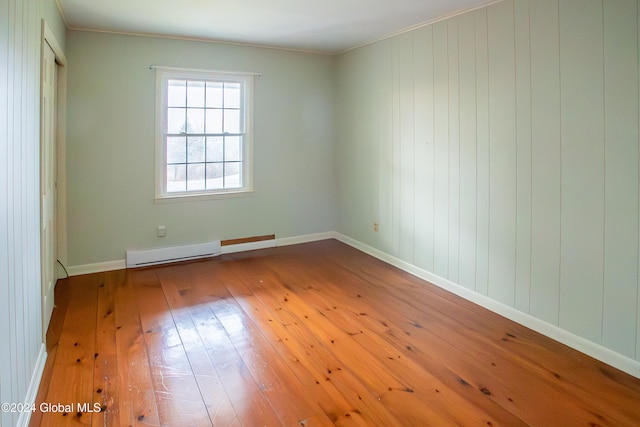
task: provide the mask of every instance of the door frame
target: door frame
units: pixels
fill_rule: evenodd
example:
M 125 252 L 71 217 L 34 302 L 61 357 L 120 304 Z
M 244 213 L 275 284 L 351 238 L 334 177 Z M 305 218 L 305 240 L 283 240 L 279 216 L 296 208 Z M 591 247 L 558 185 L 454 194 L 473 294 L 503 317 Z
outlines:
M 45 20 L 43 18 L 41 26 L 41 50 L 40 57 L 41 63 L 40 86 L 41 93 L 40 102 L 42 102 L 42 95 L 44 74 L 43 69 L 45 49 L 46 45 L 50 47 L 55 55 L 55 61 L 57 65 L 56 104 L 56 127 L 54 151 L 56 174 L 56 205 L 54 209 L 56 233 L 55 254 L 55 270 L 56 279 L 62 277 L 57 266 L 58 261 L 66 264 L 67 253 L 66 196 L 66 106 L 66 69 L 67 59 L 58 41 Z M 43 332 L 42 336 L 43 342 L 46 342 L 46 334 L 50 319 L 50 313 L 45 313 L 46 308 L 44 302 L 47 297 L 54 301 L 53 289 L 50 295 L 46 295 L 41 271 L 41 303 Z M 40 126 L 40 152 L 42 148 L 44 132 L 44 117 L 41 113 Z M 45 254 L 41 246 L 40 256 L 42 265 Z M 43 166 L 40 161 L 40 177 L 43 172 Z M 42 200 L 42 189 L 39 189 L 39 196 Z M 42 243 L 42 223 L 40 227 L 41 241 Z M 42 222 L 42 212 L 38 221 Z

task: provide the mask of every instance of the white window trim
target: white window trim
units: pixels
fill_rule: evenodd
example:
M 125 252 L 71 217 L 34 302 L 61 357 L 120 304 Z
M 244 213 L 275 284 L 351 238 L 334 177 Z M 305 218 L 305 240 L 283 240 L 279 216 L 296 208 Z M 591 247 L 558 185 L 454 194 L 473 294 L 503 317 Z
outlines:
M 151 66 L 151 68 L 156 70 L 156 112 L 155 135 L 156 142 L 155 153 L 155 202 L 161 202 L 168 201 L 216 199 L 237 196 L 248 195 L 254 192 L 253 181 L 253 104 L 254 76 L 260 75 L 253 73 L 199 70 L 167 67 Z M 244 96 L 245 118 L 245 135 L 243 139 L 243 187 L 230 189 L 176 192 L 167 193 L 166 188 L 166 154 L 164 134 L 167 120 L 166 81 L 173 78 L 182 79 L 192 79 L 226 81 L 242 81 L 245 86 Z

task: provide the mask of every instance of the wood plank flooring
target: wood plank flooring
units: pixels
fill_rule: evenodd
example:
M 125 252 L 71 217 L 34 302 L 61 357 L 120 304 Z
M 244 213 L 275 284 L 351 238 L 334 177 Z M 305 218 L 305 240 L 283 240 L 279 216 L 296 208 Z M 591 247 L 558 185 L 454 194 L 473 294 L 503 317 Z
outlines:
M 53 411 L 32 415 L 31 426 L 91 425 L 96 426 L 424 426 L 471 425 L 494 426 L 635 426 L 640 425 L 640 380 L 551 340 L 336 241 L 327 241 L 235 254 L 200 262 L 79 276 L 58 282 L 54 315 L 48 336 L 49 357 L 37 401 Z

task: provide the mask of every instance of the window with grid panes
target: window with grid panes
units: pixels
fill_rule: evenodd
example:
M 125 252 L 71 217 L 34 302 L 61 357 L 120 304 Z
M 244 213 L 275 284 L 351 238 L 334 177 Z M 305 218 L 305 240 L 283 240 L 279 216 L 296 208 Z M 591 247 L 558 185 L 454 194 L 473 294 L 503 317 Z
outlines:
M 252 76 L 201 72 L 187 72 L 158 70 L 160 97 L 160 163 L 157 187 L 157 197 L 168 197 L 231 193 L 251 190 L 251 167 L 250 160 L 251 138 L 250 132 Z

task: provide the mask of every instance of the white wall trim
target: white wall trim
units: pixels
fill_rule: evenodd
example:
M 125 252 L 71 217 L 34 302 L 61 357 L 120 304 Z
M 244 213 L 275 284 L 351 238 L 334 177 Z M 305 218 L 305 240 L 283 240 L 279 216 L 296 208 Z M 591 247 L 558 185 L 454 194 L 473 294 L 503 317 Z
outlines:
M 276 247 L 276 241 L 273 239 L 261 241 L 244 243 L 224 246 L 222 246 L 221 251 L 222 254 L 227 254 L 255 250 Z
M 44 343 L 41 343 L 40 349 L 25 398 L 24 399 L 23 403 L 27 403 L 30 405 L 35 405 L 38 391 L 48 355 L 46 351 L 46 347 Z M 16 425 L 19 427 L 26 427 L 30 424 L 31 411 L 21 412 Z
M 63 50 L 54 35 L 50 28 L 44 19 L 42 19 L 42 35 L 43 39 L 47 42 L 53 51 L 56 56 L 56 61 L 59 65 L 66 66 L 67 60 Z
M 476 304 L 546 336 L 623 371 L 635 377 L 640 378 L 640 362 L 620 354 L 565 330 L 510 307 L 434 274 L 340 233 L 335 233 L 336 239 L 409 273 Z
M 87 274 L 103 272 L 124 269 L 126 269 L 126 260 L 122 259 L 123 260 L 117 260 L 98 263 L 88 264 L 75 266 L 71 266 L 67 267 L 67 271 L 69 276 L 75 276 Z
M 67 59 L 61 46 L 44 17 L 41 21 L 40 65 L 40 151 L 41 155 L 39 173 L 41 178 L 44 170 L 42 155 L 44 140 L 45 116 L 43 111 L 44 81 L 45 83 L 44 72 L 45 44 L 50 47 L 55 56 L 56 75 L 55 80 L 55 114 L 54 157 L 56 189 L 54 199 L 53 215 L 55 220 L 55 228 L 53 234 L 53 254 L 41 252 L 41 265 L 45 264 L 44 256 L 53 256 L 54 260 L 53 275 L 53 281 L 61 277 L 56 260 L 66 260 L 67 252 L 66 193 L 66 76 Z M 41 273 L 42 293 L 41 297 L 42 305 L 42 337 L 44 342 L 54 304 L 54 285 L 50 287 L 45 283 L 45 268 L 41 267 Z M 42 228 L 40 228 L 41 240 L 42 238 Z M 45 247 L 41 242 L 41 248 Z
M 339 233 L 333 232 L 326 232 L 310 234 L 297 236 L 286 238 L 281 238 L 276 240 L 277 244 L 276 246 L 286 246 L 291 245 L 311 242 L 330 239 L 334 238 L 339 240 Z

